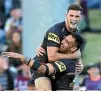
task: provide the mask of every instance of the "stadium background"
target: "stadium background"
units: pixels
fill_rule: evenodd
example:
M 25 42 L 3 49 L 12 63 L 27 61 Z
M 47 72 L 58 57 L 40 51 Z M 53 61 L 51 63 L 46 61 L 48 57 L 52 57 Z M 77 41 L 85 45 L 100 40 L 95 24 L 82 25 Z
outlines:
M 101 73 L 101 70 L 101 28 L 101 0 L 0 0 L 0 52 L 1 53 L 11 46 L 13 44 L 7 41 L 9 40 L 6 38 L 6 41 L 4 37 L 7 37 L 6 34 L 5 29 L 6 25 L 4 22 L 4 26 L 2 29 L 1 25 L 1 21 L 2 19 L 1 14 L 2 8 L 1 10 L 2 2 L 6 2 L 5 6 L 7 6 L 9 7 L 11 1 L 14 1 L 15 3 L 13 9 L 18 8 L 22 9 L 21 10 L 22 15 L 21 19 L 22 17 L 21 27 L 22 25 L 21 32 L 21 41 L 22 43 L 20 53 L 24 54 L 26 56 L 33 58 L 36 54 L 36 49 L 41 45 L 44 35 L 48 28 L 49 28 L 53 25 L 59 22 L 64 21 L 66 11 L 68 6 L 73 3 L 77 3 L 83 6 L 84 11 L 83 18 L 78 27 L 79 30 L 81 34 L 85 39 L 85 44 L 83 47 L 82 54 L 82 58 L 84 66 L 84 70 L 83 71 L 76 79 L 76 86 L 78 87 L 74 88 L 78 90 L 78 88 L 79 84 L 83 82 L 82 81 L 87 74 L 87 71 L 89 66 L 92 67 L 96 64 L 99 65 L 99 69 Z M 5 65 L 7 64 L 3 62 L 6 61 L 6 62 L 11 61 L 13 61 L 11 60 L 3 58 L 0 56 L 0 68 L 6 69 L 2 71 L 0 70 L 0 89 L 6 89 L 7 86 L 6 86 L 9 82 L 3 74 L 9 72 L 5 70 L 9 70 L 8 69 L 13 72 L 12 75 L 13 73 L 14 83 L 14 88 L 22 90 L 26 88 L 27 89 L 32 86 L 28 81 L 30 77 L 28 74 L 29 68 L 28 68 L 24 65 L 17 66 L 19 63 L 11 63 L 8 68 L 4 68 L 3 64 Z M 5 22 L 6 22 L 8 18 L 7 11 L 6 13 L 4 12 L 5 13 L 7 18 Z M 5 40 L 5 42 L 2 42 L 1 40 Z M 21 79 L 24 78 L 23 79 L 27 81 L 24 81 Z M 2 38 L 1 35 L 5 36 Z M 5 31 L 3 32 L 3 34 L 1 30 Z M 17 52 L 15 51 L 13 50 L 13 52 Z M 18 77 L 23 77 L 21 78 Z M 19 3 L 20 1 L 20 5 Z M 13 60 L 14 61 L 15 61 L 14 59 Z M 16 66 L 15 65 L 16 64 L 17 64 Z
M 23 4 L 23 15 L 24 23 L 23 40 L 23 53 L 28 56 L 33 57 L 36 53 L 36 49 L 41 43 L 44 35 L 48 28 L 53 25 L 59 22 L 64 20 L 64 16 L 66 12 L 67 8 L 71 3 L 75 3 L 75 1 L 73 0 L 60 0 L 58 3 L 58 0 L 52 0 L 54 1 L 46 0 L 42 1 L 38 0 L 30 0 L 30 2 L 28 1 L 24 1 Z M 87 45 L 86 43 L 83 55 L 83 62 L 86 66 L 89 62 L 96 62 L 98 61 L 101 54 L 100 41 L 100 37 L 101 37 L 99 32 L 101 31 L 101 17 L 100 19 L 101 13 L 100 7 L 101 1 L 99 0 L 93 0 L 91 3 L 90 0 L 85 0 L 89 2 L 87 3 L 88 7 L 88 12 L 90 24 L 90 26 L 92 30 L 92 32 L 89 30 L 87 30 L 87 32 L 83 34 L 87 42 Z M 80 29 L 82 29 L 81 27 L 85 28 L 86 25 L 83 25 L 86 23 L 82 23 Z

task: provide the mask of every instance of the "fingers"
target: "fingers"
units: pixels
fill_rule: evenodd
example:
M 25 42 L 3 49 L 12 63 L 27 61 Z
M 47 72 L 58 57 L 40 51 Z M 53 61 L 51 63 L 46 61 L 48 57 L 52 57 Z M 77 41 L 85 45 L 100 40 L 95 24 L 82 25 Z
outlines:
M 83 67 L 84 68 L 82 63 L 78 62 L 77 61 L 76 68 L 76 73 L 79 74 L 83 71 Z
M 6 57 L 10 57 L 10 52 L 2 52 L 2 54 L 1 55 Z
M 83 69 L 84 68 L 80 68 L 76 67 L 76 72 L 77 72 L 81 73 Z
M 43 56 L 43 55 L 45 52 L 45 50 L 40 46 L 41 47 L 37 48 L 37 56 Z
M 8 57 L 17 58 L 19 56 L 15 53 L 11 52 L 4 52 L 3 51 L 2 56 Z

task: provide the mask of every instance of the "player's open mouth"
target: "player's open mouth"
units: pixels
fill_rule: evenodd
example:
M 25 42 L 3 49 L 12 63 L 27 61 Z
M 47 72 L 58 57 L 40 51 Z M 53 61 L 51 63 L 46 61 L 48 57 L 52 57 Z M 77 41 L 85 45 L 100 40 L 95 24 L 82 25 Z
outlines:
M 73 25 L 76 25 L 78 23 L 76 22 L 71 21 L 69 22 Z

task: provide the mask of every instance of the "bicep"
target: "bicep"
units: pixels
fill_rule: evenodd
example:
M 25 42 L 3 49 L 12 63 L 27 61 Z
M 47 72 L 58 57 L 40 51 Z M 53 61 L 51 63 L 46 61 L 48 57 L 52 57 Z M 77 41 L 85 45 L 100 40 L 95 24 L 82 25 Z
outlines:
M 47 48 L 47 52 L 48 56 L 55 54 L 57 51 L 58 53 L 59 48 L 58 47 L 54 47 L 48 46 Z

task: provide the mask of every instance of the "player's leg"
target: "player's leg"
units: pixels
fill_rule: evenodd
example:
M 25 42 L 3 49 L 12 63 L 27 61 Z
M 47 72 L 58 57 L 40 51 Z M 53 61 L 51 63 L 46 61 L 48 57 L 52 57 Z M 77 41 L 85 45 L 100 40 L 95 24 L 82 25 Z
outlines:
M 35 82 L 35 86 L 36 90 L 41 90 L 45 91 L 46 90 L 50 90 L 51 91 L 52 90 L 51 83 L 50 79 L 47 77 L 40 77 L 36 79 Z
M 51 91 L 51 82 L 49 78 L 47 77 L 45 77 L 47 76 L 43 74 L 39 74 L 35 71 L 34 71 L 31 69 L 30 71 L 32 76 L 31 81 L 31 83 L 35 85 L 36 90 L 41 90 L 45 91 L 46 90 L 50 90 Z

